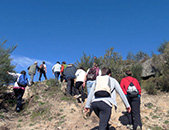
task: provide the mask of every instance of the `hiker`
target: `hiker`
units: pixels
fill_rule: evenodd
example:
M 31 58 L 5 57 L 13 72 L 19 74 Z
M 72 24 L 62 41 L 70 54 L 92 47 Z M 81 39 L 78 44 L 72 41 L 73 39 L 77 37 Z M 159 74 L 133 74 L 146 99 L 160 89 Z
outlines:
M 45 64 L 45 61 L 43 61 L 39 68 L 40 71 L 39 82 L 41 82 L 42 73 L 44 76 L 45 80 L 47 80 L 46 74 L 47 72 L 47 68 Z
M 74 84 L 74 79 L 76 78 L 75 73 L 77 69 L 76 68 L 73 64 L 69 64 L 66 68 L 63 73 L 64 74 L 64 78 L 67 82 L 67 94 L 73 96 L 74 94 L 72 91 Z
M 131 110 L 131 108 L 117 80 L 111 77 L 111 70 L 108 68 L 103 67 L 101 71 L 102 71 L 102 75 L 101 76 L 97 76 L 96 81 L 93 85 L 88 96 L 87 101 L 85 107 L 85 111 L 88 112 L 89 112 L 91 108 L 99 118 L 99 130 L 109 130 L 109 125 L 108 123 L 110 119 L 112 110 L 112 105 L 114 105 L 117 109 L 116 96 L 116 91 L 118 92 L 121 98 L 125 105 L 128 112 L 132 111 Z
M 60 62 L 58 60 L 55 65 L 52 67 L 52 71 L 55 76 L 57 83 L 58 86 L 58 78 L 60 74 L 61 68 Z
M 93 62 L 93 67 L 89 68 L 87 71 L 85 78 L 84 77 L 83 87 L 87 86 L 87 92 L 89 95 L 90 91 L 90 90 L 92 86 L 95 81 L 97 76 L 100 75 L 101 75 L 101 71 L 95 62 L 94 64 Z
M 142 129 L 142 126 L 140 112 L 140 103 L 141 89 L 140 85 L 137 79 L 132 77 L 132 72 L 131 70 L 127 70 L 126 73 L 127 77 L 123 78 L 121 81 L 120 85 L 123 91 L 127 98 L 132 110 L 131 109 L 131 113 L 128 114 L 129 122 L 129 127 L 134 130 L 137 130 L 137 128 Z
M 64 78 L 64 74 L 63 73 L 65 68 L 66 70 L 67 65 L 65 61 L 63 61 L 61 65 L 60 77 L 60 81 L 63 82 Z
M 84 93 L 83 89 L 84 90 L 83 86 L 82 89 L 82 90 L 80 93 L 79 89 L 82 85 L 83 84 L 86 73 L 87 72 L 85 72 L 83 67 L 81 67 L 76 71 L 75 75 L 76 77 L 75 90 L 75 95 L 76 93 L 75 98 L 78 98 L 82 96 L 82 98 L 85 96 L 83 95 Z M 85 99 L 81 99 L 83 100 Z
M 39 73 L 39 68 L 36 61 L 35 60 L 34 64 L 28 67 L 28 74 L 31 76 L 30 85 L 34 84 L 33 80 L 34 78 L 35 73 L 36 75 L 36 69 Z
M 24 94 L 26 86 L 30 84 L 29 83 L 28 79 L 26 75 L 26 73 L 24 70 L 19 73 L 6 72 L 8 73 L 8 74 L 13 76 L 13 77 L 17 78 L 17 80 L 14 84 L 13 90 L 15 94 L 15 96 L 17 100 L 16 111 L 19 112 L 22 108 L 22 98 Z

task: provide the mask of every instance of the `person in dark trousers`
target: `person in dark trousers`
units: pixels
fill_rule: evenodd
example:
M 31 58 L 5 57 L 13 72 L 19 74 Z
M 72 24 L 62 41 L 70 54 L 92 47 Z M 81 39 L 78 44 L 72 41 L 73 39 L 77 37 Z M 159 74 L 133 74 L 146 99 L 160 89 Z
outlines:
M 72 90 L 74 85 L 74 79 L 76 78 L 75 74 L 77 69 L 76 68 L 73 64 L 69 64 L 66 68 L 63 73 L 64 74 L 64 78 L 67 82 L 67 94 L 73 96 L 74 94 Z
M 63 82 L 64 78 L 64 73 L 63 73 L 67 66 L 66 62 L 64 60 L 61 65 L 60 76 L 60 82 Z
M 47 80 L 46 74 L 47 72 L 47 68 L 45 64 L 45 61 L 43 61 L 39 68 L 40 72 L 39 81 L 41 82 L 42 73 L 44 76 L 45 80 Z
M 140 112 L 140 104 L 141 88 L 139 83 L 138 80 L 133 77 L 132 78 L 132 74 L 131 70 L 127 70 L 126 73 L 127 77 L 123 78 L 121 81 L 120 85 L 123 91 L 127 98 L 132 110 L 130 111 L 132 112 L 128 114 L 129 121 L 129 125 L 131 129 L 135 130 L 139 130 L 142 129 L 142 126 Z M 131 82 L 132 82 L 138 91 L 138 95 L 134 96 L 129 95 L 128 90 L 128 88 Z
M 116 91 L 118 92 L 125 105 L 128 112 L 132 111 L 131 110 L 131 108 L 128 102 L 126 97 L 123 92 L 117 80 L 111 77 L 111 70 L 108 68 L 103 67 L 101 71 L 102 71 L 102 75 L 101 76 L 97 76 L 96 81 L 92 86 L 92 87 L 88 96 L 87 101 L 85 107 L 85 111 L 88 112 L 92 107 L 92 109 L 99 118 L 99 130 L 109 130 L 109 125 L 108 123 L 110 119 L 112 110 L 112 105 L 114 105 L 117 109 L 116 96 Z M 110 91 L 109 92 L 109 93 L 106 92 Z M 103 89 L 104 88 L 106 89 Z
M 26 85 L 29 85 L 28 79 L 27 78 L 26 73 L 23 69 L 23 71 L 20 72 L 22 73 L 15 73 L 7 72 L 8 74 L 13 76 L 13 77 L 17 78 L 17 80 L 14 84 L 13 90 L 15 94 L 15 96 L 17 100 L 16 111 L 19 112 L 20 112 L 20 111 L 22 107 L 22 98 L 24 94 L 25 90 L 25 87 L 19 86 L 17 82 L 18 82 L 19 78 L 22 74 L 26 76 L 25 77 L 27 81 L 28 84 Z

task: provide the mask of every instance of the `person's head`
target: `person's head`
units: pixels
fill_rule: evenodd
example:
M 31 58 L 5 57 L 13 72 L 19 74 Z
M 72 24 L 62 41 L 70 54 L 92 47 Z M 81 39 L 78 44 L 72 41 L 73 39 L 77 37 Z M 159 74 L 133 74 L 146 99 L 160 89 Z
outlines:
M 45 61 L 41 62 L 44 64 L 45 64 Z
M 60 62 L 58 60 L 56 63 L 60 64 Z
M 84 70 L 84 67 L 83 67 L 78 68 Z
M 102 76 L 106 75 L 110 75 L 111 77 L 111 70 L 108 68 L 104 67 L 101 69 L 102 75 Z
M 34 64 L 37 65 L 37 61 L 35 61 Z
M 64 62 L 63 60 L 62 64 L 66 64 L 65 60 Z
M 19 73 L 22 74 L 26 75 L 26 71 L 23 70 Z
M 95 63 L 93 63 L 93 67 L 97 67 L 99 66 Z
M 127 70 L 126 73 L 127 76 L 131 76 L 132 75 L 132 71 L 131 70 Z

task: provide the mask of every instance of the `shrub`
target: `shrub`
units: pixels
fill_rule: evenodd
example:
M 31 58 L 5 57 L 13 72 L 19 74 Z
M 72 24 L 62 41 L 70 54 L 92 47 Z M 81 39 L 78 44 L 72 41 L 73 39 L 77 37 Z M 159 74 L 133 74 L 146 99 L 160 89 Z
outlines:
M 154 79 L 149 79 L 149 80 L 142 82 L 143 89 L 145 89 L 148 94 L 155 95 L 157 94 L 156 83 Z

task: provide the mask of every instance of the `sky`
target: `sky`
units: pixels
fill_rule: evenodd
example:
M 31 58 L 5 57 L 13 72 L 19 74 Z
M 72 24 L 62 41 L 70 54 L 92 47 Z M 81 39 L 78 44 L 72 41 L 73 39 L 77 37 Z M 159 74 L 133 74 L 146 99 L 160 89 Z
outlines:
M 58 61 L 66 61 L 67 64 L 74 63 L 83 56 L 83 52 L 88 55 L 98 56 L 96 57 L 104 56 L 106 50 L 112 47 L 114 48 L 114 52 L 119 52 L 124 60 L 129 52 L 135 54 L 140 51 L 142 51 L 150 55 L 153 52 L 158 54 L 157 48 L 165 41 L 169 41 L 169 15 L 168 10 L 169 4 L 169 0 L 0 0 L 0 44 L 5 40 L 9 40 L 5 45 L 6 48 L 17 45 L 17 47 L 11 54 L 12 64 L 16 65 L 15 71 L 19 72 L 22 70 L 27 70 L 28 66 L 34 63 L 34 61 L 38 61 L 38 66 L 45 60 L 48 70 L 47 74 L 48 78 L 53 78 L 51 67 Z

